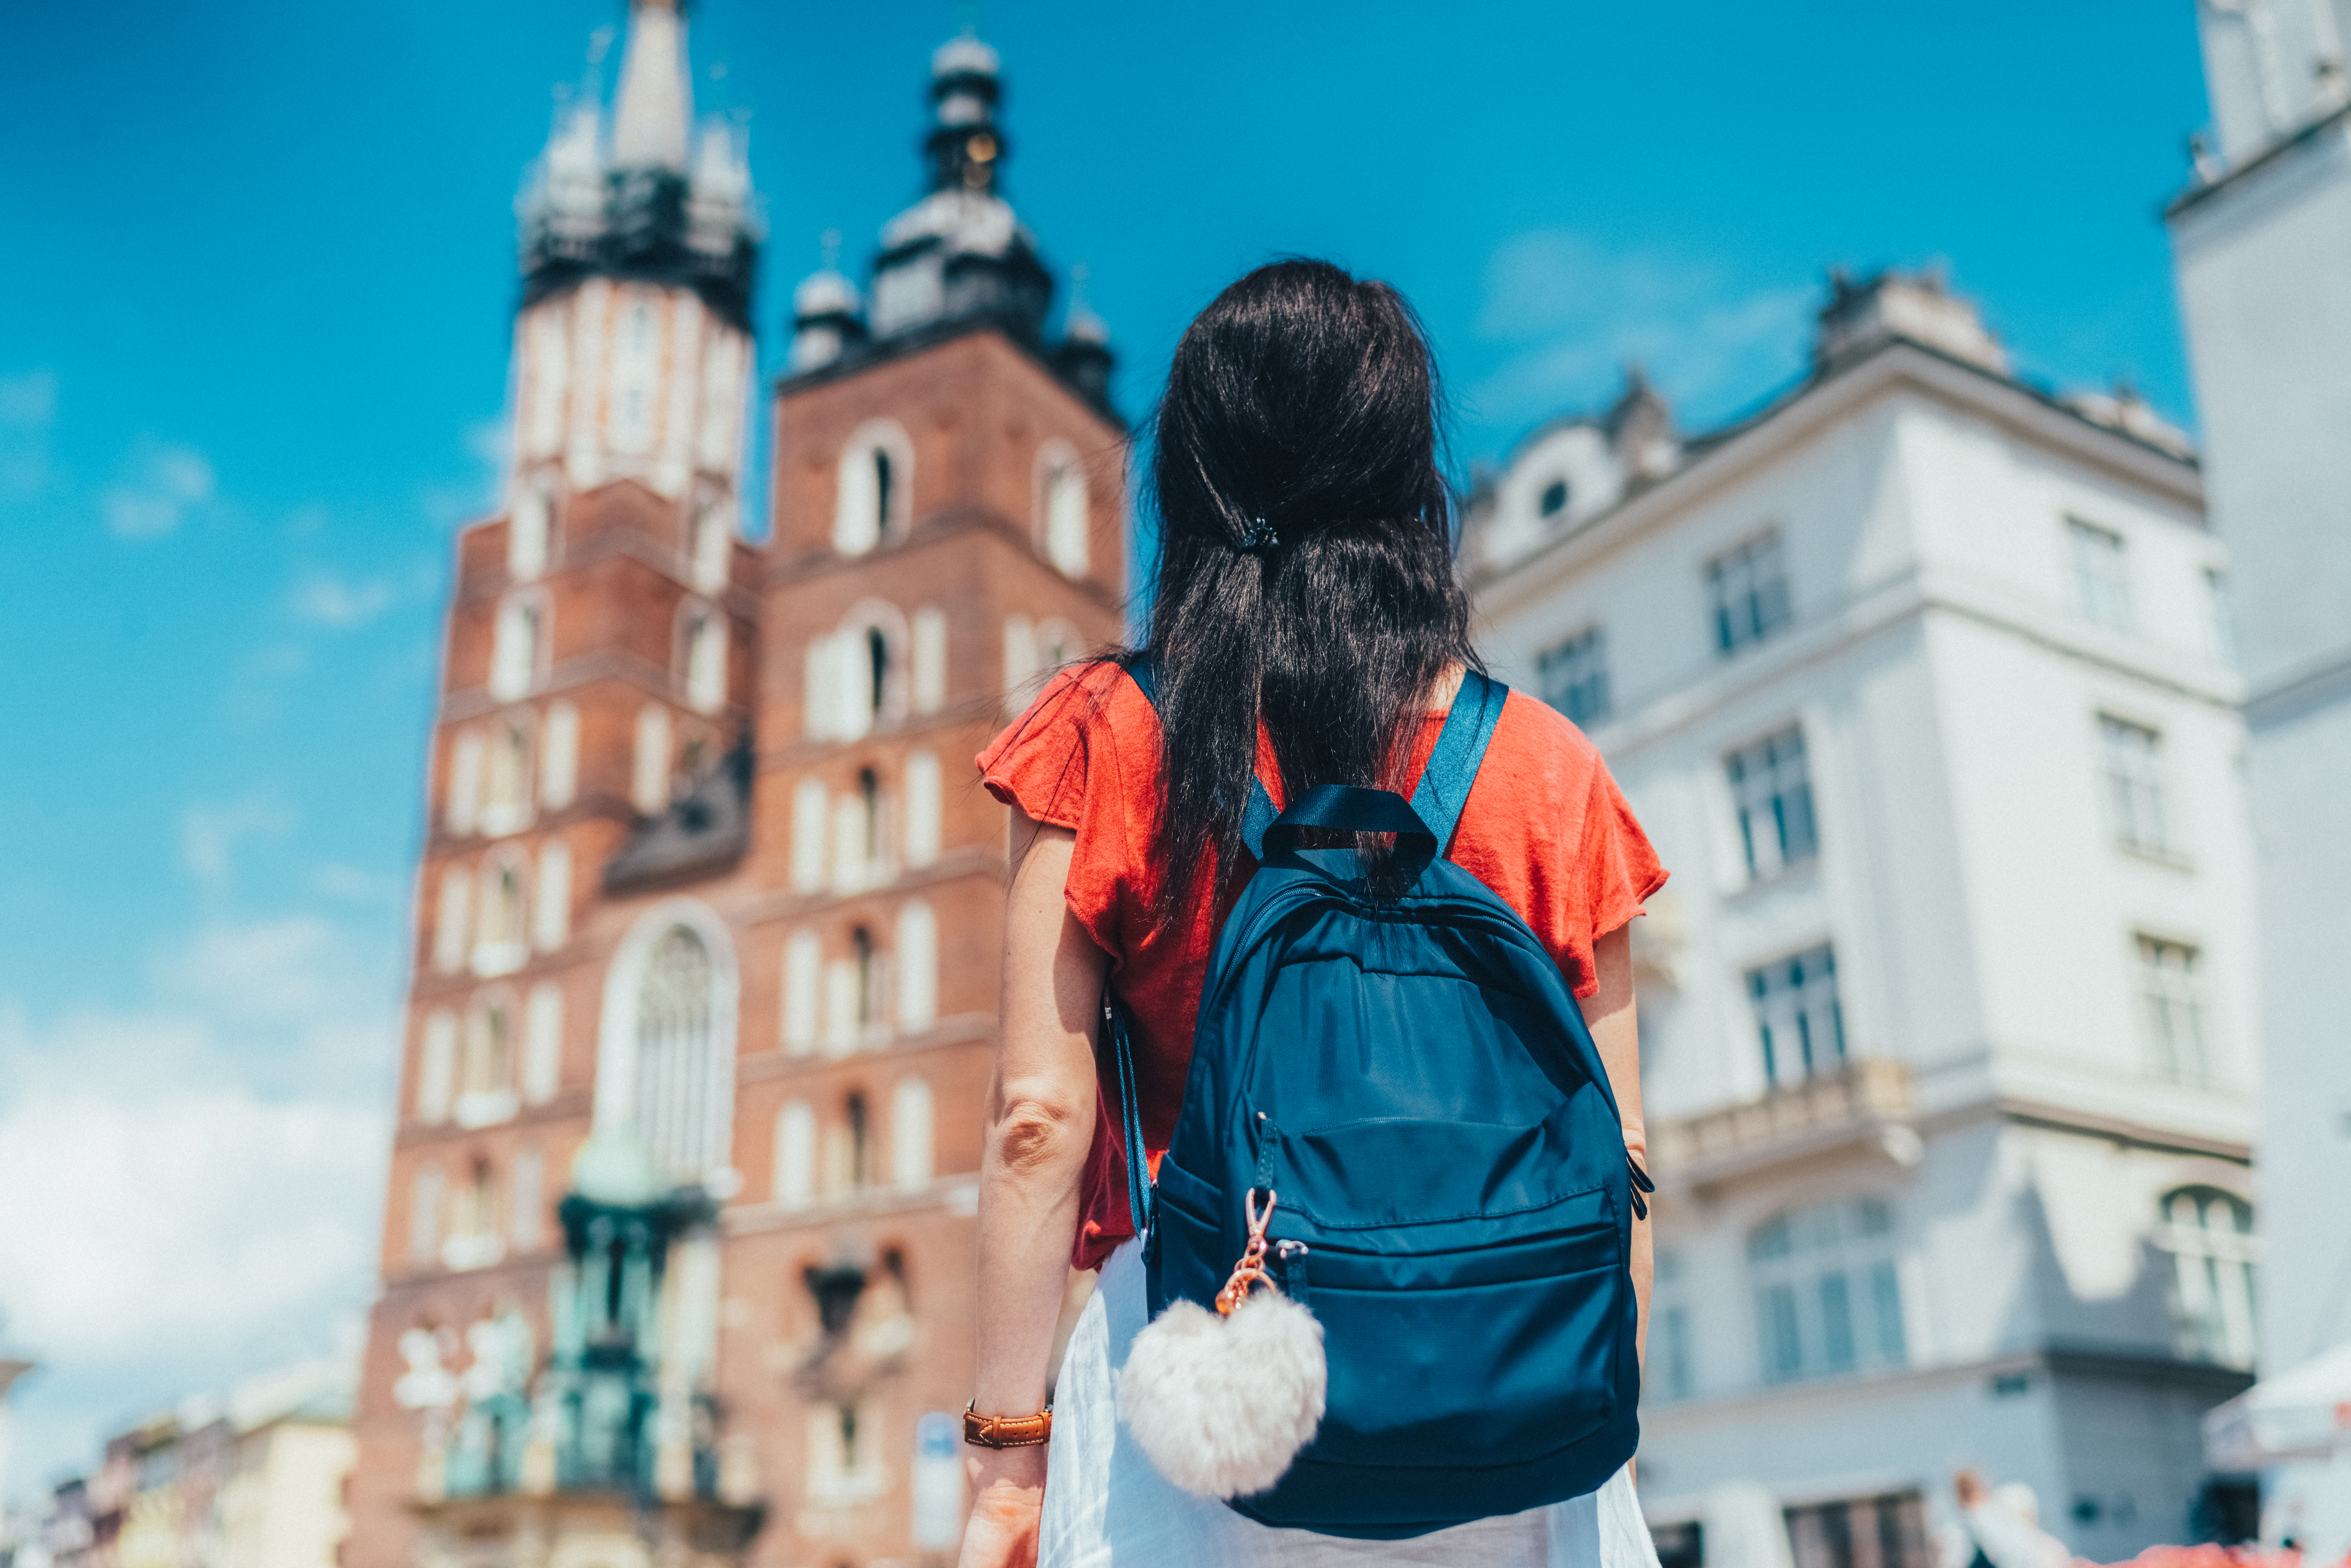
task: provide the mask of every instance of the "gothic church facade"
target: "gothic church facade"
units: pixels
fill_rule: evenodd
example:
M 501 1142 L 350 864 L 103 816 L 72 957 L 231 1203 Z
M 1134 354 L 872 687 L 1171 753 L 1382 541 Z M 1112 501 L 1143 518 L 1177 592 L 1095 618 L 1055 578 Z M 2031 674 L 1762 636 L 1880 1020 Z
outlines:
M 792 367 L 760 407 L 750 331 L 757 212 L 740 143 L 725 124 L 693 124 L 684 18 L 672 0 L 636 0 L 613 109 L 583 101 L 559 125 L 524 195 L 507 506 L 461 535 L 432 753 L 399 1112 L 350 1491 L 352 1568 L 538 1563 L 858 1563 L 946 1560 L 961 1529 L 959 1411 L 971 1382 L 970 1287 L 981 1113 L 993 1042 L 1007 812 L 979 787 L 969 759 L 1047 669 L 1117 634 L 1124 575 L 1124 430 L 1107 402 L 1107 335 L 1080 306 L 1049 342 L 1052 280 L 997 183 L 1006 155 L 995 51 L 966 36 L 934 56 L 927 195 L 884 228 L 870 297 L 828 267 L 795 292 Z M 749 543 L 737 527 L 752 419 L 772 420 L 771 535 Z

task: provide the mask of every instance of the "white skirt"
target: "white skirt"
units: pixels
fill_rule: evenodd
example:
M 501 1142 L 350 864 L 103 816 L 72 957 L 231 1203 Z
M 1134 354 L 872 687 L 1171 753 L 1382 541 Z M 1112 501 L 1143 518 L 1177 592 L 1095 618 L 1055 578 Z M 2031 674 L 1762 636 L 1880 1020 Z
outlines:
M 1159 1474 L 1118 1421 L 1115 1386 L 1130 1346 L 1147 1318 L 1144 1274 L 1137 1244 L 1129 1241 L 1113 1252 L 1076 1327 L 1058 1379 L 1040 1535 L 1039 1568 L 1157 1568 L 1165 1564 L 1217 1563 L 1226 1568 L 1344 1568 L 1371 1563 L 1455 1568 L 1659 1568 L 1627 1468 L 1591 1494 L 1514 1515 L 1479 1520 L 1402 1542 L 1364 1542 L 1259 1524 L 1218 1502 L 1180 1491 Z

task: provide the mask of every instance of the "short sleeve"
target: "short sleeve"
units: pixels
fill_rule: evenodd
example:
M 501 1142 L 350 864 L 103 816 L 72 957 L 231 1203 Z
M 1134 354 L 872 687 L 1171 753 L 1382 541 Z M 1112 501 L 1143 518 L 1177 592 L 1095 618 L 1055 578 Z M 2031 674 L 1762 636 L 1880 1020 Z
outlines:
M 1052 681 L 1028 711 L 999 733 L 976 759 L 984 784 L 999 801 L 1017 806 L 1033 821 L 1070 830 L 1078 839 L 1065 888 L 1065 900 L 1097 945 L 1114 958 L 1122 956 L 1121 908 L 1129 823 L 1127 784 L 1113 736 L 1107 705 L 1117 697 L 1118 667 L 1093 664 L 1065 673 Z
M 1667 874 L 1651 843 L 1604 763 L 1593 767 L 1583 807 L 1576 862 L 1582 872 L 1582 902 L 1588 917 L 1586 929 L 1579 933 L 1584 973 L 1577 977 L 1576 995 L 1584 998 L 1597 992 L 1598 979 L 1591 961 L 1592 946 L 1604 936 L 1625 926 L 1642 911 L 1642 904 L 1666 883 Z

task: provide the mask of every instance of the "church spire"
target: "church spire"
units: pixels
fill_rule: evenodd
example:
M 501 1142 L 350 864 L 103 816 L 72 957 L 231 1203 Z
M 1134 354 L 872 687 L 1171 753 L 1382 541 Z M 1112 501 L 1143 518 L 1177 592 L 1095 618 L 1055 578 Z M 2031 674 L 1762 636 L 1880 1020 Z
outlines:
M 932 167 L 932 189 L 993 193 L 1008 148 L 995 116 L 1001 96 L 1000 60 L 997 51 L 968 30 L 935 49 L 932 58 L 934 121 L 924 146 Z
M 616 106 L 611 165 L 621 171 L 648 169 L 684 174 L 686 171 L 692 106 L 690 83 L 685 69 L 685 30 L 679 0 L 632 0 L 629 37 L 626 45 Z

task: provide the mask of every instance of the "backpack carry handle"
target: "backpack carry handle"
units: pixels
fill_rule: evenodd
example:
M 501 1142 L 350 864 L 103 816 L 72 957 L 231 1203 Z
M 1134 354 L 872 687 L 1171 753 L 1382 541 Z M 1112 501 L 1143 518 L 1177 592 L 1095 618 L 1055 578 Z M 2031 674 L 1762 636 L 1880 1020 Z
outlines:
M 1404 798 L 1388 790 L 1350 786 L 1324 785 L 1309 789 L 1285 810 L 1265 831 L 1269 844 L 1274 841 L 1274 834 L 1309 829 L 1339 831 L 1395 833 L 1400 839 L 1420 839 L 1430 855 L 1437 853 L 1437 842 L 1436 834 Z

